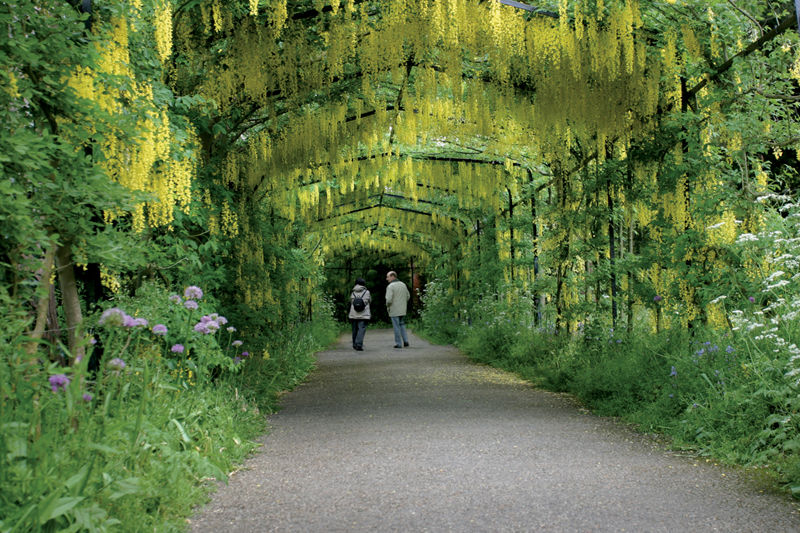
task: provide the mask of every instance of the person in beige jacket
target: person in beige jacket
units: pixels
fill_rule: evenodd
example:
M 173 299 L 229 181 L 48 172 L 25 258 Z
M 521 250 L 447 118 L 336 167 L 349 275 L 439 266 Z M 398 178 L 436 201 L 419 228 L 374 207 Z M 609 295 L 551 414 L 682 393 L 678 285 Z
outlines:
M 365 284 L 364 278 L 358 278 L 351 292 L 349 318 L 351 323 L 352 329 L 353 348 L 358 351 L 362 351 L 367 323 L 371 317 L 370 305 L 371 299 L 371 295 Z M 356 298 L 361 298 L 366 306 L 361 310 L 356 310 L 353 303 Z
M 388 312 L 392 322 L 395 340 L 395 348 L 409 347 L 409 345 L 404 321 L 404 317 L 407 313 L 407 304 L 410 298 L 410 293 L 406 285 L 398 279 L 395 271 L 390 271 L 386 278 L 389 283 L 387 287 L 385 300 L 388 308 Z

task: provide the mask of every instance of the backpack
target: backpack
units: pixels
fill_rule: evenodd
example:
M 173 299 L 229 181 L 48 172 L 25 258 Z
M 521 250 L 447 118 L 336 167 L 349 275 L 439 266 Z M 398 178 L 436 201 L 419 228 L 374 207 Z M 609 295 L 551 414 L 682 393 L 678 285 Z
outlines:
M 362 296 L 356 297 L 352 300 L 353 309 L 357 312 L 362 312 L 366 308 L 366 304 L 363 299 L 364 294 L 368 291 L 363 291 Z M 351 296 L 354 296 L 354 293 L 351 293 Z

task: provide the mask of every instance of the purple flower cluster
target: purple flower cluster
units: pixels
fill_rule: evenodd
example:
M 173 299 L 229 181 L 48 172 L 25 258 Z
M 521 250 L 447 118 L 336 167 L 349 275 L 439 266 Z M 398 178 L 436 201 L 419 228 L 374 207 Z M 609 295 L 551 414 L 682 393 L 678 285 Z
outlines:
M 64 374 L 58 374 L 51 376 L 48 380 L 51 386 L 52 392 L 56 393 L 60 390 L 65 390 L 70 383 L 70 379 Z
M 171 351 L 174 353 L 183 353 L 185 349 L 183 345 L 180 344 L 176 344 L 171 347 Z
M 188 300 L 183 303 L 185 308 L 192 311 L 198 309 L 198 305 L 196 301 L 192 300 Z
M 200 322 L 194 326 L 194 331 L 204 334 L 209 334 L 216 333 L 222 326 L 228 322 L 226 318 L 215 314 L 208 315 L 201 317 Z
M 189 300 L 197 300 L 202 299 L 203 295 L 203 291 L 199 287 L 195 286 L 190 286 L 185 289 L 184 293 L 184 297 Z
M 110 308 L 103 312 L 99 321 L 99 325 L 105 325 L 119 327 L 124 325 L 125 321 L 126 313 L 118 308 Z
M 158 325 L 153 326 L 152 331 L 155 335 L 166 335 L 168 331 L 167 327 L 165 325 L 161 324 L 156 324 Z
M 123 370 L 126 366 L 126 363 L 120 358 L 114 358 L 106 365 L 110 370 L 118 372 Z
M 146 319 L 142 318 L 134 318 L 127 315 L 125 323 L 125 327 L 133 328 L 134 327 L 145 327 L 149 325 L 149 323 Z
M 114 307 L 103 312 L 98 322 L 99 325 L 104 325 L 114 327 L 124 327 L 128 328 L 141 327 L 146 327 L 149 323 L 145 318 L 135 318 L 128 315 L 121 309 Z

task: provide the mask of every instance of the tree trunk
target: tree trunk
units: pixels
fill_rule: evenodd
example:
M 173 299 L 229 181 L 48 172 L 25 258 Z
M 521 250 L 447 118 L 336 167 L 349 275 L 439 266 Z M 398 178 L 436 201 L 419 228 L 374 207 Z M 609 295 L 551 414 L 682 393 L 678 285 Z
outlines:
M 634 278 L 632 273 L 629 269 L 628 274 L 628 330 L 628 334 L 632 336 L 633 332 L 634 309 L 633 288 Z M 631 217 L 629 229 L 629 235 L 628 244 L 629 248 L 628 253 L 632 256 L 634 252 L 634 246 L 633 242 L 634 236 L 634 227 L 633 212 L 631 209 Z
M 616 330 L 617 310 L 617 291 L 615 265 L 615 237 L 614 212 L 614 207 L 612 195 L 614 190 L 609 182 L 607 193 L 609 216 L 608 224 L 610 265 L 611 302 L 612 306 L 612 327 Z
M 82 358 L 85 350 L 80 342 L 82 338 L 81 332 L 82 314 L 72 258 L 72 242 L 68 241 L 58 247 L 55 255 L 64 311 L 68 332 L 68 344 L 70 355 L 74 358 Z
M 40 295 L 37 305 L 37 315 L 34 329 L 30 336 L 33 340 L 27 344 L 26 351 L 29 356 L 33 356 L 36 353 L 39 343 L 38 341 L 42 339 L 46 328 L 48 311 L 50 302 L 51 286 L 51 280 L 55 257 L 56 243 L 51 240 L 45 254 L 41 275 L 41 284 L 39 288 Z

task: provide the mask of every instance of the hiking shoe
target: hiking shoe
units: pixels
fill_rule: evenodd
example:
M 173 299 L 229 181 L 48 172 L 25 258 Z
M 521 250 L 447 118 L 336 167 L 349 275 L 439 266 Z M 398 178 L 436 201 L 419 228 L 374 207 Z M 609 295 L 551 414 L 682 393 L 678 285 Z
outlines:
M 408 342 L 404 342 L 404 345 L 402 346 L 407 347 L 409 346 L 409 343 Z
M 402 348 L 402 346 L 396 345 L 394 345 L 394 348 Z

